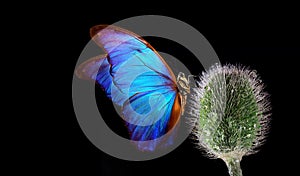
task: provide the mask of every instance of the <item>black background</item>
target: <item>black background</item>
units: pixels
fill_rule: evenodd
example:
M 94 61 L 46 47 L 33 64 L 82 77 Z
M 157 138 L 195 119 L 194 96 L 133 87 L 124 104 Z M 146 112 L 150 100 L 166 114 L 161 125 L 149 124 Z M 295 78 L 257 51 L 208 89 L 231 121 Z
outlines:
M 297 62 L 300 57 L 299 36 L 299 15 L 292 6 L 282 6 L 278 4 L 277 8 L 269 6 L 262 7 L 258 5 L 248 8 L 244 6 L 237 8 L 220 10 L 213 7 L 200 6 L 175 8 L 170 7 L 166 8 L 158 7 L 148 8 L 144 6 L 128 8 L 121 10 L 110 8 L 113 4 L 101 6 L 91 4 L 87 7 L 77 8 L 67 7 L 60 10 L 61 14 L 59 22 L 54 21 L 55 29 L 62 37 L 57 39 L 57 43 L 63 44 L 63 47 L 55 47 L 62 57 L 53 58 L 58 64 L 57 68 L 64 80 L 56 90 L 67 92 L 59 94 L 61 98 L 65 97 L 67 101 L 57 101 L 55 105 L 62 112 L 58 123 L 59 127 L 52 129 L 54 145 L 50 153 L 46 150 L 46 156 L 55 160 L 52 164 L 59 167 L 47 168 L 58 173 L 88 175 L 165 175 L 173 174 L 192 175 L 228 175 L 225 163 L 218 159 L 207 159 L 199 150 L 195 149 L 189 138 L 175 150 L 163 157 L 149 161 L 137 162 L 119 160 L 104 153 L 91 144 L 82 132 L 77 122 L 72 106 L 71 87 L 74 68 L 81 51 L 90 39 L 89 28 L 98 24 L 110 24 L 129 17 L 148 14 L 169 16 L 183 21 L 194 27 L 203 34 L 213 47 L 222 63 L 241 64 L 257 70 L 266 85 L 266 90 L 271 96 L 272 111 L 271 130 L 266 143 L 257 154 L 244 157 L 241 164 L 244 176 L 258 175 L 272 175 L 282 172 L 286 175 L 292 174 L 298 161 L 291 161 L 297 154 L 297 119 L 299 115 L 295 114 L 298 104 L 298 75 Z M 186 64 L 193 74 L 200 74 L 203 70 L 202 66 L 195 64 L 195 58 L 188 50 L 171 41 L 155 38 L 146 38 L 156 50 L 166 52 L 175 56 Z M 98 102 L 104 106 L 107 112 L 112 111 L 111 102 L 105 98 L 102 91 L 97 91 Z M 117 127 L 111 127 L 122 131 L 120 123 L 116 122 Z M 108 123 L 113 124 L 109 118 Z

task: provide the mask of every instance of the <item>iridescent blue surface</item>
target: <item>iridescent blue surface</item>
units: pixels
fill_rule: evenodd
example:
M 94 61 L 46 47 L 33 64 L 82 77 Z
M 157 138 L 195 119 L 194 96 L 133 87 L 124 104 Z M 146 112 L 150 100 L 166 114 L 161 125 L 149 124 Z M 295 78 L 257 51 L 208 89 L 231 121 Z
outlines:
M 159 145 L 165 145 L 155 140 L 165 134 L 171 128 L 169 123 L 172 118 L 178 118 L 176 113 L 172 114 L 172 108 L 175 103 L 179 104 L 178 92 L 174 75 L 165 62 L 149 44 L 134 34 L 117 27 L 100 25 L 91 29 L 91 33 L 94 41 L 106 51 L 107 55 L 100 56 L 84 63 L 81 69 L 86 76 L 97 81 L 104 90 L 107 96 L 116 104 L 122 107 L 123 118 L 127 121 L 126 125 L 129 131 L 131 140 L 134 140 L 140 150 L 153 150 Z M 138 141 L 154 140 L 147 145 L 138 142 Z M 99 71 L 94 69 L 96 66 L 100 67 Z M 169 137 L 167 145 L 172 143 Z

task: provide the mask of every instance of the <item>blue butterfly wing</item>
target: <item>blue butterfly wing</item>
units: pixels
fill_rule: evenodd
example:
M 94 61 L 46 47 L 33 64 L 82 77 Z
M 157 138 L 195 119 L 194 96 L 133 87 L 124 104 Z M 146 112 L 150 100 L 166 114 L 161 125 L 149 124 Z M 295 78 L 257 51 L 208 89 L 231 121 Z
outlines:
M 100 56 L 93 58 L 80 66 L 78 71 L 87 78 L 96 80 L 104 90 L 107 96 L 115 103 L 122 107 L 122 113 L 124 118 L 132 140 L 134 140 L 140 150 L 153 150 L 163 143 L 171 144 L 172 140 L 163 141 L 156 140 L 168 132 L 175 127 L 179 119 L 181 106 L 180 103 L 180 96 L 176 84 L 175 77 L 171 70 L 165 62 L 151 46 L 151 45 L 135 34 L 120 28 L 113 26 L 98 25 L 91 29 L 91 35 L 94 41 L 106 51 L 107 55 Z M 151 140 L 145 144 L 143 141 Z M 99 71 L 94 68 L 100 68 Z

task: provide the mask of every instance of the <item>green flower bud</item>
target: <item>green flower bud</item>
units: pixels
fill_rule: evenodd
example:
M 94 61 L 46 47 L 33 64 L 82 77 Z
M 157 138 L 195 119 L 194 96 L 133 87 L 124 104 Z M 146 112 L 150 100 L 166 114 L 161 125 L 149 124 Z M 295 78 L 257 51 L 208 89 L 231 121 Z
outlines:
M 225 161 L 228 167 L 230 175 L 235 176 L 241 176 L 242 172 L 240 168 L 240 162 L 243 156 L 254 153 L 257 149 L 263 143 L 267 133 L 270 111 L 270 107 L 267 94 L 263 91 L 264 87 L 261 81 L 255 72 L 240 66 L 227 65 L 225 66 L 215 65 L 207 72 L 203 73 L 198 82 L 196 88 L 192 89 L 190 101 L 189 100 L 190 108 L 187 112 L 192 115 L 195 126 L 192 134 L 196 137 L 197 145 L 207 153 L 209 157 L 216 158 L 220 158 Z

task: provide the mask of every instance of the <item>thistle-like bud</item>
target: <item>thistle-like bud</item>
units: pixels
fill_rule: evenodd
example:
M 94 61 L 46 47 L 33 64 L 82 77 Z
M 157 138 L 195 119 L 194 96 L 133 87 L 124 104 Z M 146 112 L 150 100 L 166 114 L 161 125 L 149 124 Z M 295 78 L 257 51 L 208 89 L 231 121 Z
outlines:
M 195 127 L 192 134 L 196 137 L 197 145 L 207 153 L 209 157 L 216 158 L 221 158 L 226 164 L 231 176 L 242 176 L 242 172 L 240 168 L 240 162 L 243 156 L 254 153 L 257 149 L 264 141 L 267 132 L 270 112 L 270 107 L 267 94 L 263 91 L 264 87 L 260 79 L 255 72 L 240 66 L 226 65 L 227 66 L 214 65 L 210 70 L 204 72 L 197 83 L 197 87 L 192 89 L 188 113 L 192 116 Z

